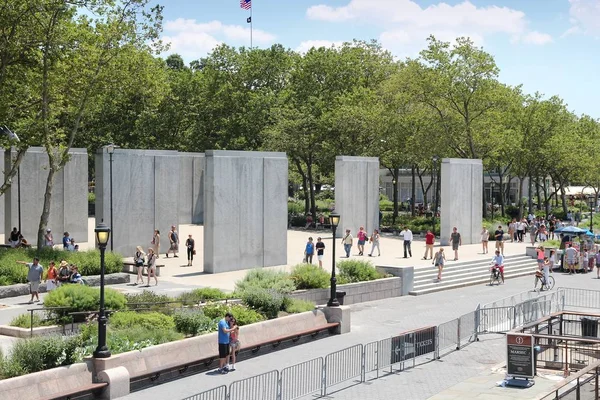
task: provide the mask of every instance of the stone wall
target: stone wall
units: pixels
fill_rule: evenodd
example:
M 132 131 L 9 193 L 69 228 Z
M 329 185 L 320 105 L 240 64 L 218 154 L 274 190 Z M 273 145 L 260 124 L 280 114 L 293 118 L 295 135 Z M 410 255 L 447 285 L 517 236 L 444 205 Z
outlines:
M 285 153 L 220 151 L 206 151 L 205 187 L 204 192 L 204 272 L 215 273 L 259 267 L 282 265 L 287 264 L 287 205 L 288 161 Z
M 88 183 L 88 158 L 86 149 L 72 149 L 69 153 L 71 158 L 64 168 L 55 175 L 48 226 L 54 234 L 55 242 L 60 245 L 64 231 L 68 231 L 77 242 L 88 242 L 88 208 L 87 191 Z M 20 165 L 21 217 L 21 232 L 31 243 L 36 244 L 39 223 L 42 212 L 48 174 L 48 157 L 44 148 L 33 147 L 28 149 Z M 4 204 L 4 231 L 8 234 L 14 227 L 18 227 L 18 183 L 16 175 L 13 184 L 3 196 Z M 4 156 L 4 171 L 9 171 L 12 164 L 12 159 L 7 152 Z M 13 149 L 12 154 L 17 154 Z
M 402 293 L 402 278 L 398 277 L 392 278 L 386 278 L 373 281 L 345 284 L 337 286 L 337 291 L 346 292 L 344 299 L 344 305 L 348 305 L 370 301 L 379 300 L 392 297 L 398 297 L 409 293 Z M 330 297 L 330 288 L 325 289 L 314 289 L 298 291 L 294 292 L 291 296 L 296 298 L 314 302 L 318 305 L 326 304 Z
M 340 223 L 336 233 L 336 237 L 342 237 L 346 229 L 350 229 L 355 238 L 360 226 L 365 228 L 369 236 L 374 229 L 379 228 L 379 158 L 363 157 L 337 156 L 335 163 L 335 211 L 341 216 Z
M 181 163 L 180 167 L 179 186 L 179 224 L 203 224 L 204 220 L 203 200 L 204 192 L 204 179 L 205 159 L 203 153 L 178 153 Z
M 480 243 L 480 233 L 482 229 L 483 205 L 482 193 L 483 189 L 483 169 L 482 160 L 474 159 L 443 159 L 441 165 L 441 245 L 448 245 L 453 227 L 457 227 L 461 237 L 463 245 L 476 243 Z

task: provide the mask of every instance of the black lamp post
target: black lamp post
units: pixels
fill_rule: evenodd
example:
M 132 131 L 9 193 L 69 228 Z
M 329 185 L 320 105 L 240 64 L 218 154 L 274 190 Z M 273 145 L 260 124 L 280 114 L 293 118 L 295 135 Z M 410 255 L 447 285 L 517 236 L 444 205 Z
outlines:
M 107 151 L 109 155 L 109 169 L 110 191 L 110 223 L 114 230 L 113 211 L 113 165 L 112 167 L 113 161 L 113 155 L 114 151 L 117 146 L 111 143 L 106 146 Z M 113 238 L 111 235 L 110 242 L 110 250 L 112 251 L 114 250 L 113 245 Z
M 329 217 L 332 228 L 333 235 L 332 244 L 332 270 L 331 275 L 330 294 L 330 298 L 326 306 L 332 307 L 336 307 L 340 305 L 337 299 L 336 293 L 337 291 L 335 271 L 336 265 L 335 251 L 336 243 L 336 231 L 339 224 L 340 219 L 340 215 L 334 212 L 332 212 Z
M 106 331 L 107 319 L 105 311 L 105 300 L 104 296 L 105 288 L 104 278 L 105 274 L 105 255 L 106 247 L 110 237 L 111 229 L 102 222 L 95 228 L 96 239 L 100 249 L 101 259 L 101 269 L 100 292 L 100 305 L 98 321 L 98 345 L 93 354 L 93 358 L 107 358 L 111 356 L 111 354 L 106 344 Z
M 494 188 L 495 184 L 493 180 L 491 183 L 491 213 L 492 223 L 494 219 Z
M 436 180 L 437 174 L 437 167 L 438 157 L 434 155 L 432 158 L 432 187 L 433 185 L 432 203 L 433 207 L 432 208 L 433 213 L 432 214 L 432 232 L 435 237 L 435 227 L 437 208 L 437 201 L 435 201 L 437 194 L 437 184 Z

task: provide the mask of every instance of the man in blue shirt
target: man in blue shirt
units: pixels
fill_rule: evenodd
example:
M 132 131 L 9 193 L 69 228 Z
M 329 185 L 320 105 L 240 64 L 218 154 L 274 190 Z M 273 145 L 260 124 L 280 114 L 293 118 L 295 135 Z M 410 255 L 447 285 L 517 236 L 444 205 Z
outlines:
M 500 252 L 500 250 L 496 250 L 494 258 L 492 259 L 492 263 L 499 268 L 500 274 L 502 281 L 503 284 L 504 282 L 504 257 Z
M 238 328 L 235 325 L 230 328 L 229 323 L 233 317 L 233 316 L 230 312 L 226 313 L 224 318 L 219 321 L 218 326 L 218 336 L 219 358 L 219 367 L 218 372 L 225 374 L 229 372 L 225 365 L 229 355 L 230 337 L 230 332 Z

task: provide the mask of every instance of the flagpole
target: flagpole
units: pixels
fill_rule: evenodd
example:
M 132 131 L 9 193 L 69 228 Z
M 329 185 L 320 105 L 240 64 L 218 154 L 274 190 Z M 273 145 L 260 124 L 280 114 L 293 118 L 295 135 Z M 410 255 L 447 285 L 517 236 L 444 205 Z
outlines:
M 251 44 L 250 48 L 252 49 L 253 45 L 253 25 L 252 27 L 253 22 L 252 13 L 252 9 L 253 7 L 251 5 L 250 10 L 250 34 Z

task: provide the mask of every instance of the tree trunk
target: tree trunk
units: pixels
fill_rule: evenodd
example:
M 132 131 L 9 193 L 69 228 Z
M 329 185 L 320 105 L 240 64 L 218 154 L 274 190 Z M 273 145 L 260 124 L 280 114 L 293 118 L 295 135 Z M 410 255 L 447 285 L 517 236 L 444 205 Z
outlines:
M 523 217 L 524 210 L 523 197 L 524 181 L 524 177 L 518 177 L 519 181 L 518 200 L 519 215 L 519 219 L 522 219 Z
M 11 163 L 11 168 L 9 172 L 5 175 L 4 182 L 0 188 L 0 196 L 4 195 L 5 192 L 11 187 L 13 179 L 17 173 L 24 156 L 28 148 L 19 148 L 16 155 L 14 162 Z M 5 150 L 5 157 L 10 157 L 10 150 Z M 0 168 L 4 169 L 4 166 L 0 166 Z M 5 201 L 2 197 L 0 200 Z
M 500 196 L 499 203 L 501 210 L 501 216 L 504 217 L 505 215 L 504 209 L 505 201 L 505 193 L 503 181 L 504 181 L 503 177 L 504 175 L 502 172 L 502 168 L 498 168 L 499 178 L 499 186 L 500 192 L 499 190 Z
M 437 177 L 434 191 L 435 201 L 435 207 L 433 211 L 435 216 L 437 213 L 440 203 L 441 180 L 441 168 L 438 168 L 436 172 L 437 173 Z
M 532 194 L 533 190 L 532 189 L 532 179 L 530 175 L 528 178 L 528 214 L 530 214 L 532 213 L 533 205 L 533 198 Z
M 394 225 L 399 214 L 399 201 L 398 184 L 399 168 L 397 167 L 392 170 L 391 170 L 393 181 L 393 214 L 392 225 Z
M 536 180 L 535 185 L 536 185 L 537 203 L 537 210 L 539 210 L 541 209 L 540 204 L 542 200 L 542 196 L 541 195 L 539 177 L 537 177 Z
M 310 209 L 314 220 L 316 221 L 316 204 L 314 187 L 313 182 L 314 178 L 313 177 L 311 162 L 307 163 L 307 172 L 309 189 L 310 199 Z
M 560 186 L 561 199 L 563 211 L 565 214 L 566 215 L 568 211 L 568 206 L 566 200 L 566 196 L 565 192 L 564 187 L 561 183 Z
M 45 193 L 44 197 L 43 208 L 39 223 L 37 239 L 37 245 L 38 249 L 43 248 L 44 244 L 44 237 L 48 222 L 50 212 L 52 196 L 52 191 L 54 180 L 55 174 L 58 168 L 56 161 L 54 160 L 54 156 L 50 156 L 49 163 L 49 167 Z M 48 151 L 49 156 L 51 151 Z
M 308 188 L 307 189 L 308 182 L 306 174 L 303 169 L 300 160 L 294 158 L 294 162 L 296 166 L 298 173 L 301 175 L 302 179 L 302 190 L 304 194 L 304 203 L 305 201 L 304 213 L 306 214 L 309 212 L 310 208 L 310 201 L 309 197 Z
M 415 167 L 414 164 L 411 168 L 411 173 L 412 177 L 411 182 L 411 214 L 414 218 L 416 215 L 416 209 L 415 205 L 416 199 L 416 181 L 415 176 L 416 174 Z

